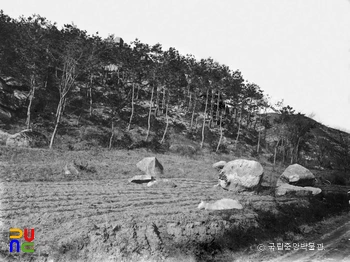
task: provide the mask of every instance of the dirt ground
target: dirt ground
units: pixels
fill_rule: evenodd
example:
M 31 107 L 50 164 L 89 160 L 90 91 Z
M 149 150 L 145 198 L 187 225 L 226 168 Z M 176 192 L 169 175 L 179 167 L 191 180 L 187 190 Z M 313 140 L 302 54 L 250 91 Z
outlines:
M 336 229 L 330 232 L 328 232 L 319 237 L 309 240 L 309 242 L 318 242 L 323 244 L 324 248 L 325 249 L 312 251 L 307 251 L 307 253 L 302 250 L 297 251 L 279 258 L 275 261 L 331 261 L 329 260 L 338 261 L 350 261 L 350 222 L 346 222 L 345 224 L 341 225 Z M 349 217 L 346 218 L 349 220 Z
M 271 250 L 267 249 L 260 253 L 255 253 L 254 255 L 250 255 L 248 260 L 265 262 L 269 261 L 274 262 L 290 261 L 304 262 L 308 261 L 310 262 L 329 261 L 346 262 L 350 261 L 350 216 L 348 212 L 344 212 L 343 214 L 333 217 L 317 223 L 310 227 L 311 232 L 298 241 L 300 243 L 314 243 L 315 247 L 314 250 L 306 249 L 293 250 L 289 251 L 284 250 L 284 251 Z M 266 241 L 265 246 L 269 245 Z
M 274 213 L 278 218 L 278 207 L 292 205 L 307 209 L 309 204 L 306 200 L 289 198 L 277 200 L 267 192 L 259 194 L 246 193 L 237 195 L 213 186 L 217 183 L 217 173 L 210 167 L 215 161 L 224 160 L 222 156 L 200 156 L 196 158 L 181 157 L 174 155 L 156 155 L 165 168 L 164 177 L 171 179 L 178 187 L 148 187 L 144 185 L 129 183 L 127 179 L 139 173 L 135 165 L 142 157 L 155 155 L 149 152 L 143 151 L 62 152 L 43 150 L 22 150 L 1 148 L 0 198 L 1 196 L 0 217 L 2 232 L 0 239 L 0 256 L 6 261 L 16 260 L 29 261 L 239 261 L 233 257 L 249 243 L 251 248 L 260 239 L 253 239 L 261 234 L 274 230 L 274 222 L 276 227 L 284 227 L 283 222 L 271 220 Z M 9 237 L 8 232 L 11 227 L 35 229 L 35 252 L 31 254 L 10 254 L 8 250 Z M 239 200 L 244 205 L 244 210 L 214 211 L 197 210 L 200 200 L 214 201 L 225 197 Z M 82 170 L 78 175 L 64 175 L 64 164 L 74 160 L 94 168 Z M 267 168 L 265 173 L 269 175 L 266 183 L 275 180 L 278 172 L 274 173 Z M 251 259 L 261 259 L 251 255 Z

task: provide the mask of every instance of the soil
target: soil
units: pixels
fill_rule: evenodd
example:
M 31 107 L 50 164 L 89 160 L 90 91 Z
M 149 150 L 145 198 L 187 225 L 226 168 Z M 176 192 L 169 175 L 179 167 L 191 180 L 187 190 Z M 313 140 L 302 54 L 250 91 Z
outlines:
M 217 183 L 217 175 L 210 165 L 219 159 L 208 159 L 204 156 L 198 159 L 183 158 L 175 155 L 161 155 L 157 156 L 165 168 L 165 177 L 171 179 L 178 187 L 148 187 L 144 184 L 129 183 L 128 179 L 137 174 L 136 163 L 144 156 L 154 155 L 147 152 L 131 152 L 125 151 L 103 152 L 67 152 L 27 150 L 11 150 L 2 148 L 1 157 L 0 189 L 1 205 L 0 221 L 3 233 L 0 239 L 0 257 L 5 261 L 177 261 L 236 261 L 235 257 L 237 253 L 262 241 L 289 232 L 297 232 L 300 225 L 309 220 L 320 219 L 324 214 L 316 207 L 310 204 L 310 199 L 303 197 L 287 197 L 275 198 L 269 190 L 256 193 L 251 192 L 236 194 L 213 186 Z M 35 253 L 8 253 L 9 231 L 10 227 L 35 229 Z M 201 200 L 214 201 L 223 198 L 230 198 L 239 200 L 243 206 L 243 210 L 208 211 L 196 208 Z M 64 162 L 78 160 L 87 168 L 80 170 L 79 176 L 64 176 Z
M 289 251 L 265 250 L 259 254 L 259 252 L 245 256 L 249 261 L 272 262 L 285 262 L 283 261 L 311 262 L 330 261 L 345 262 L 350 261 L 350 223 L 349 221 L 350 217 L 348 212 L 344 212 L 342 215 L 336 216 L 309 226 L 310 233 L 304 235 L 300 240 L 296 241 L 298 243 L 311 243 L 315 244 L 314 250 L 310 250 L 310 248 Z M 267 241 L 264 245 L 268 245 Z

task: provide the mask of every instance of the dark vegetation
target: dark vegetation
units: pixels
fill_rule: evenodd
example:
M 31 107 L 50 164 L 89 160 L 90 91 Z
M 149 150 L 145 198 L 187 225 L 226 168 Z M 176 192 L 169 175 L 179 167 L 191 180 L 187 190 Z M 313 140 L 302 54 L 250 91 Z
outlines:
M 273 195 L 275 181 L 285 165 L 298 163 L 310 168 L 317 178 L 317 186 L 337 185 L 345 186 L 350 184 L 350 134 L 327 127 L 281 103 L 273 105 L 257 84 L 245 80 L 239 70 L 232 70 L 210 58 L 197 60 L 191 55 L 182 55 L 174 48 L 163 50 L 161 44 L 149 45 L 136 40 L 129 44 L 113 36 L 103 39 L 96 34 L 92 36 L 72 25 L 67 24 L 60 29 L 53 23 L 38 15 L 26 18 L 13 19 L 0 11 L 0 130 L 12 133 L 31 128 L 36 137 L 47 136 L 49 147 L 57 150 L 34 151 L 23 149 L 2 147 L 0 153 L 1 159 L 10 164 L 0 172 L 1 178 L 9 182 L 92 180 L 112 178 L 116 169 L 126 177 L 135 172 L 121 160 L 123 153 L 116 155 L 119 161 L 116 168 L 106 164 L 111 157 L 102 148 L 127 149 L 125 155 L 138 148 L 144 148 L 162 154 L 169 151 L 191 158 L 200 158 L 204 163 L 212 161 L 205 158 L 205 153 L 217 152 L 221 154 L 213 156 L 228 161 L 238 157 L 255 158 L 263 164 L 269 185 L 261 195 Z M 327 191 L 326 186 L 319 198 L 309 198 L 309 206 L 291 205 L 278 205 L 278 215 L 268 210 L 256 210 L 258 227 L 243 226 L 234 228 L 222 237 L 209 242 L 192 245 L 181 246 L 180 250 L 196 248 L 195 257 L 200 261 L 211 261 L 215 254 L 225 249 L 236 251 L 265 239 L 272 239 L 282 235 L 285 241 L 293 241 L 293 234 L 300 234 L 300 224 L 315 222 L 348 209 L 348 197 L 334 189 Z M 201 174 L 201 179 L 213 177 L 208 167 L 191 160 L 185 164 L 192 167 L 181 175 L 189 177 L 194 169 Z M 59 255 L 80 249 L 87 244 L 83 238 L 57 246 Z M 71 159 L 80 172 L 77 176 L 65 175 L 61 168 Z M 176 165 L 169 161 L 170 175 L 179 176 L 180 170 Z M 145 152 L 139 151 L 133 153 L 140 157 Z M 43 147 L 39 142 L 34 147 Z M 96 157 L 105 154 L 105 159 Z
M 240 70 L 234 70 L 209 58 L 197 60 L 191 55 L 181 55 L 174 47 L 164 51 L 160 44 L 150 45 L 143 43 L 137 39 L 128 45 L 112 35 L 104 39 L 97 35 L 91 35 L 73 25 L 67 24 L 60 29 L 55 24 L 38 15 L 13 19 L 0 11 L 0 128 L 11 133 L 28 128 L 48 136 L 49 148 L 69 150 L 83 150 L 101 147 L 112 149 L 128 149 L 145 148 L 162 153 L 168 150 L 192 157 L 202 150 L 209 152 L 232 153 L 236 156 L 247 156 L 260 159 L 265 158 L 276 165 L 296 163 L 318 169 L 333 169 L 335 173 L 324 179 L 332 183 L 344 185 L 349 184 L 350 155 L 349 134 L 325 126 L 281 103 L 273 105 L 257 84 L 245 80 Z

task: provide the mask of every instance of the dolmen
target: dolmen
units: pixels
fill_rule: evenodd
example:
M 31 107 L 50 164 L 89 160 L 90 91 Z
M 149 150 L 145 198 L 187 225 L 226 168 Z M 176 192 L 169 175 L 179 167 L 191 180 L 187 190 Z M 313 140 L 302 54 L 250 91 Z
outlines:
M 239 192 L 246 191 L 253 191 L 257 189 L 260 185 L 262 180 L 263 174 L 263 167 L 259 162 L 251 160 L 241 159 L 237 159 L 226 163 L 223 161 L 214 164 L 213 167 L 217 169 L 220 169 L 218 183 L 216 186 L 219 186 L 227 190 Z
M 314 187 L 316 179 L 312 172 L 306 168 L 298 164 L 294 164 L 289 166 L 288 166 L 282 174 L 278 179 L 276 184 L 276 188 L 275 195 L 278 196 L 283 196 L 289 194 L 294 194 L 300 196 L 313 195 L 317 195 L 323 191 L 319 188 Z
M 156 157 L 148 157 L 144 158 L 136 164 L 137 168 L 145 174 L 141 175 L 137 175 L 128 180 L 130 183 L 147 184 L 148 187 L 176 187 L 176 184 L 169 179 L 163 179 L 164 171 L 163 165 L 160 162 Z

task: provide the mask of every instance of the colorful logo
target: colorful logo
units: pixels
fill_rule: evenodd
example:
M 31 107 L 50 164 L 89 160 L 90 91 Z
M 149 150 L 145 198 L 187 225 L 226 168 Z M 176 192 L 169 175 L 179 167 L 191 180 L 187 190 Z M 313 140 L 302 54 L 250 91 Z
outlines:
M 31 242 L 34 240 L 35 236 L 34 228 L 30 229 L 30 238 L 28 235 L 28 228 L 24 229 L 24 235 L 21 229 L 17 228 L 10 228 L 10 239 L 14 239 L 9 242 L 9 249 L 10 253 L 12 253 L 14 244 L 16 244 L 16 252 L 20 252 L 20 249 L 22 252 L 29 253 L 33 253 L 34 251 L 34 242 Z M 20 243 L 18 239 L 20 239 L 24 236 L 24 239 L 28 242 L 22 242 L 22 244 Z M 11 233 L 19 233 L 16 235 L 11 235 Z

